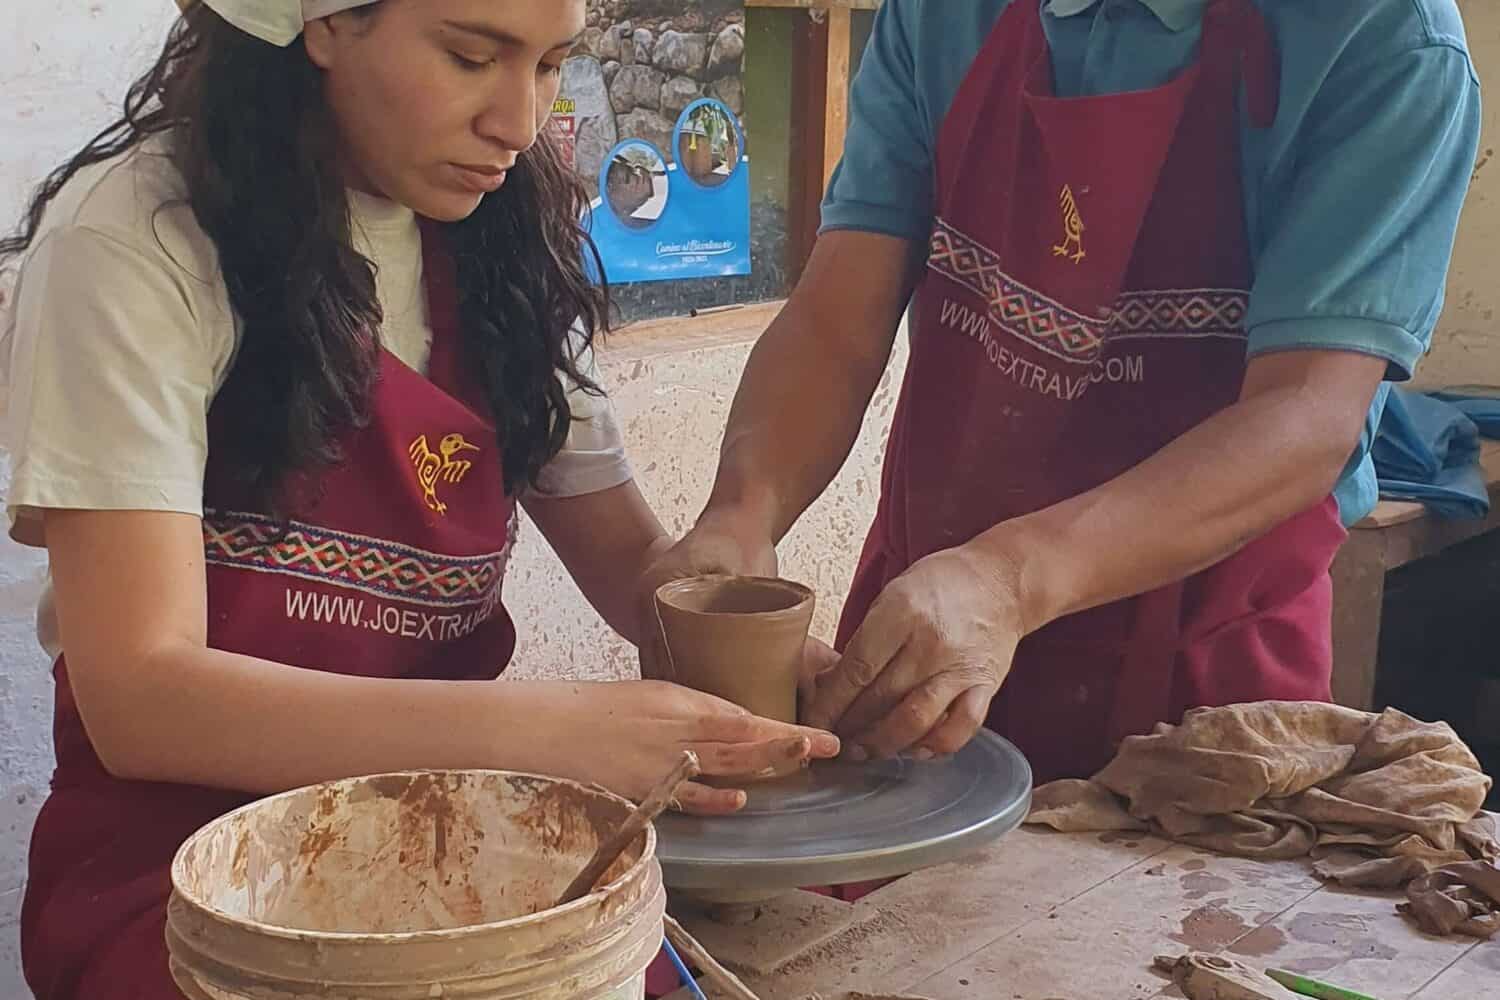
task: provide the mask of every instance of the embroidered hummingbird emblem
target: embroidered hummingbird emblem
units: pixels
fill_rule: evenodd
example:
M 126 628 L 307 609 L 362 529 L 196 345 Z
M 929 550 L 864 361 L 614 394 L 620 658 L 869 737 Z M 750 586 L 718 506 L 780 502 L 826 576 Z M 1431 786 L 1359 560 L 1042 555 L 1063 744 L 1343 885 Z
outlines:
M 428 508 L 441 515 L 447 512 L 447 505 L 438 497 L 437 490 L 439 483 L 460 484 L 471 468 L 472 462 L 456 457 L 466 451 L 480 451 L 478 447 L 468 442 L 461 434 L 453 433 L 442 438 L 436 451 L 432 450 L 425 435 L 418 436 L 411 444 L 409 450 Z

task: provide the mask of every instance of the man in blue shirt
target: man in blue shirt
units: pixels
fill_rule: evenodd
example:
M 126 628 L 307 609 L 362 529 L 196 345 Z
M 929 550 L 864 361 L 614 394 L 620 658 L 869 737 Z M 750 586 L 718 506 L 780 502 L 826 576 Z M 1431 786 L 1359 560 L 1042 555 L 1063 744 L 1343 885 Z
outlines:
M 1327 569 L 1343 530 L 1376 500 L 1369 448 L 1388 382 L 1408 379 L 1430 340 L 1479 139 L 1479 90 L 1454 0 L 885 0 L 855 84 L 845 156 L 826 195 L 822 234 L 798 289 L 754 350 L 731 415 L 714 493 L 694 530 L 658 567 L 661 578 L 710 571 L 774 573 L 776 543 L 843 464 L 888 361 L 901 315 L 911 306 L 911 359 L 889 450 L 882 500 L 841 628 L 842 657 L 828 657 L 803 721 L 837 728 L 853 755 L 952 753 L 985 722 L 1018 740 L 1043 778 L 1085 773 L 1104 762 L 1117 739 L 1197 705 L 1275 698 L 1326 698 L 1330 666 Z

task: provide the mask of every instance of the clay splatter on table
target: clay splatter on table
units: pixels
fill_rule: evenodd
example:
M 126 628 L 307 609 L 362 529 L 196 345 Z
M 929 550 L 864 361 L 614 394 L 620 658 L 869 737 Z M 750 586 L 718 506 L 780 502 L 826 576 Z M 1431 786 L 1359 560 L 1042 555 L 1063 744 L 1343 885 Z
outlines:
M 1231 889 L 1234 884 L 1227 878 L 1201 871 L 1194 871 L 1182 877 L 1179 882 L 1184 890 L 1184 898 L 1190 900 L 1199 900 L 1215 894 L 1221 894 Z
M 1171 935 L 1172 940 L 1182 943 L 1192 949 L 1212 951 L 1228 946 L 1252 929 L 1240 915 L 1226 908 L 1229 901 L 1226 897 L 1214 900 L 1194 910 L 1183 919 L 1179 933 Z

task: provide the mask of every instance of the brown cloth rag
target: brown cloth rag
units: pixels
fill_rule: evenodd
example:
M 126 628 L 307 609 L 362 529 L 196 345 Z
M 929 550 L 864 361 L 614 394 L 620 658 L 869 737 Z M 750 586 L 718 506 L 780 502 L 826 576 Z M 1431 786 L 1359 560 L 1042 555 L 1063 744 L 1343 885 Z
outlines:
M 1429 932 L 1489 935 L 1500 929 L 1500 830 L 1482 808 L 1493 781 L 1447 723 L 1424 723 L 1392 708 L 1378 715 L 1321 703 L 1261 702 L 1189 711 L 1180 726 L 1159 724 L 1151 735 L 1128 737 L 1112 762 L 1089 781 L 1061 780 L 1037 789 L 1027 822 L 1063 831 L 1141 831 L 1216 852 L 1257 859 L 1318 858 L 1317 875 L 1352 887 L 1409 890 L 1404 912 Z
M 1407 901 L 1397 908 L 1429 933 L 1440 935 L 1460 933 L 1480 938 L 1488 938 L 1500 931 L 1500 867 L 1489 861 L 1473 861 L 1448 865 L 1417 878 L 1407 885 Z

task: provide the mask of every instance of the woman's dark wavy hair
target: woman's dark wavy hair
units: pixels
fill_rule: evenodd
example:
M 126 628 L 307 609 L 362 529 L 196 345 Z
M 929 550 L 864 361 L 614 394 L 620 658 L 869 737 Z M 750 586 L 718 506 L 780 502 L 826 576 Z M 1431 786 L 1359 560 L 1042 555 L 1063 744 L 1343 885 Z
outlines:
M 244 330 L 235 363 L 215 402 L 215 445 L 270 510 L 287 476 L 338 462 L 337 434 L 366 421 L 379 358 L 374 331 L 381 321 L 372 263 L 351 247 L 349 208 L 321 72 L 309 59 L 300 40 L 285 49 L 254 39 L 195 1 L 174 28 L 156 64 L 129 89 L 122 116 L 41 184 L 16 235 L 0 242 L 0 259 L 27 250 L 38 233 L 47 205 L 79 170 L 129 151 L 153 135 L 172 132 L 171 154 L 186 183 L 187 201 L 217 249 L 223 278 Z M 586 253 L 603 274 L 597 251 L 578 222 L 588 203 L 586 191 L 544 136 L 518 160 L 501 191 L 487 196 L 470 218 L 440 227 L 455 258 L 466 363 L 481 376 L 496 417 L 507 490 L 536 485 L 540 470 L 564 445 L 572 415 L 558 371 L 589 392 L 601 392 L 579 366 L 570 331 L 577 321 L 588 344 L 608 327 L 608 292 L 585 271 Z M 379 3 L 351 13 L 378 17 Z

